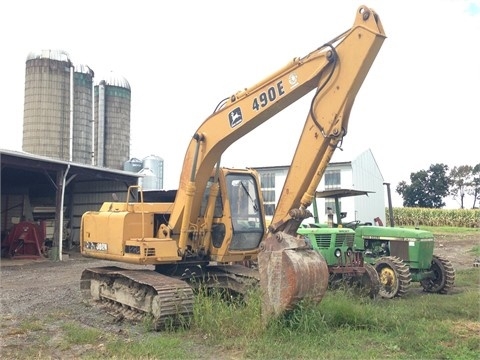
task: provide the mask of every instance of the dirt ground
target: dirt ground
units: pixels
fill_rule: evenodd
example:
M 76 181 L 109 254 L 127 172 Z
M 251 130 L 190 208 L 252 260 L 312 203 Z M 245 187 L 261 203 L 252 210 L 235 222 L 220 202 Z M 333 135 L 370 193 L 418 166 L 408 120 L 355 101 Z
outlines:
M 474 255 L 471 251 L 473 247 L 480 246 L 480 232 L 476 234 L 464 235 L 437 235 L 434 253 L 439 256 L 442 256 L 450 260 L 456 270 L 460 270 L 474 266 L 480 266 L 480 257 Z
M 55 262 L 47 259 L 37 260 L 23 260 L 1 259 L 0 286 L 0 340 L 0 359 L 40 358 L 55 359 L 75 359 L 87 354 L 91 345 L 82 345 L 65 347 L 58 335 L 67 323 L 73 322 L 79 326 L 89 326 L 119 336 L 132 336 L 132 331 L 142 331 L 133 327 L 125 331 L 126 323 L 116 322 L 114 318 L 98 308 L 89 305 L 84 301 L 79 286 L 79 280 L 83 269 L 94 266 L 115 265 L 114 263 L 83 258 L 78 252 L 74 251 L 65 256 L 63 262 Z M 450 260 L 456 270 L 471 268 L 478 260 L 471 251 L 473 247 L 480 245 L 480 233 L 466 236 L 449 235 L 445 236 L 437 236 L 435 253 Z

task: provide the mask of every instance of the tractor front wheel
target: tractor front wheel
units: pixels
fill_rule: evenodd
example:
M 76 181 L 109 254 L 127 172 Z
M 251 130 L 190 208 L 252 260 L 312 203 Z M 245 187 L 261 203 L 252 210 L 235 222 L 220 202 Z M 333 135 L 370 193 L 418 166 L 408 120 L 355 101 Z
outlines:
M 432 277 L 421 280 L 421 284 L 425 292 L 445 294 L 453 288 L 455 279 L 455 271 L 450 261 L 442 257 L 436 256 L 434 255 L 432 259 L 430 271 L 431 270 L 434 276 Z
M 376 298 L 379 293 L 381 287 L 379 277 L 376 269 L 371 265 L 365 262 L 364 266 L 365 268 L 365 272 L 361 279 L 360 283 L 360 287 L 368 294 L 371 299 Z
M 408 267 L 400 258 L 393 256 L 387 256 L 378 259 L 375 264 L 375 268 L 378 274 L 380 282 L 380 286 L 379 295 L 384 298 L 390 299 L 396 297 L 400 297 L 406 294 L 409 289 L 411 281 L 411 274 Z

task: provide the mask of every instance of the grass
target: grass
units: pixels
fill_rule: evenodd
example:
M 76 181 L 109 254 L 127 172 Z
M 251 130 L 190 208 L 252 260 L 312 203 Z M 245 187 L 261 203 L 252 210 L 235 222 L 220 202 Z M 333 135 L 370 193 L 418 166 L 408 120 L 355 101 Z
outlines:
M 302 302 L 291 313 L 264 326 L 260 322 L 261 305 L 259 293 L 252 292 L 245 303 L 227 302 L 220 296 L 199 293 L 196 299 L 193 324 L 188 328 L 158 332 L 147 331 L 145 325 L 139 324 L 137 331 L 119 337 L 77 324 L 67 323 L 60 328 L 63 340 L 62 348 L 67 349 L 83 344 L 90 344 L 82 359 L 267 359 L 430 359 L 477 359 L 480 352 L 480 269 L 473 268 L 457 272 L 457 287 L 451 295 L 426 294 L 415 285 L 406 298 L 390 300 L 363 298 L 356 297 L 347 290 L 329 291 L 320 304 L 311 304 L 306 301 Z
M 405 298 L 391 300 L 358 298 L 347 290 L 329 291 L 320 304 L 313 304 L 303 301 L 291 313 L 264 326 L 261 321 L 261 304 L 259 292 L 252 292 L 244 303 L 236 302 L 226 302 L 221 296 L 200 294 L 196 298 L 193 324 L 188 328 L 158 332 L 148 331 L 144 323 L 132 327 L 125 323 L 125 331 L 120 334 L 105 332 L 66 318 L 61 324 L 57 324 L 55 333 L 56 341 L 43 341 L 37 352 L 19 347 L 17 358 L 51 358 L 51 354 L 61 352 L 65 354 L 78 353 L 77 359 L 303 359 L 477 359 L 480 352 L 480 267 L 457 271 L 456 291 L 448 295 L 428 294 L 422 292 L 416 284 Z M 33 318 L 31 322 L 21 324 L 22 336 L 33 342 L 34 335 L 51 326 Z M 53 321 L 53 317 L 43 321 Z
M 69 344 L 90 344 L 95 342 L 100 339 L 104 338 L 102 331 L 100 330 L 89 327 L 83 327 L 76 324 L 71 323 L 67 323 L 62 326 L 62 328 L 64 335 L 64 341 Z
M 477 245 L 473 247 L 469 252 L 476 256 L 480 256 L 480 245 Z

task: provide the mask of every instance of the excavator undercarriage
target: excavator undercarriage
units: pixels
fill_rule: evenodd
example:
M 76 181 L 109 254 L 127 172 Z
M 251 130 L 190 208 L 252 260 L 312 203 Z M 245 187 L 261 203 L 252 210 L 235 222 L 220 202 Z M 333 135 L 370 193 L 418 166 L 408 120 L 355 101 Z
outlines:
M 159 271 L 166 271 L 165 275 L 155 270 L 145 269 L 126 269 L 113 266 L 109 267 L 88 268 L 83 271 L 81 278 L 81 287 L 85 300 L 94 300 L 104 307 L 108 308 L 109 312 L 117 318 L 124 318 L 132 320 L 140 320 L 147 316 L 151 318 L 153 328 L 158 331 L 169 327 L 188 326 L 192 319 L 195 294 L 201 290 L 217 289 L 230 298 L 245 296 L 249 291 L 258 286 L 259 280 L 258 271 L 241 265 L 230 265 L 184 266 L 157 267 Z
M 169 327 L 188 326 L 192 320 L 195 294 L 202 289 L 208 291 L 212 289 L 220 290 L 228 298 L 242 298 L 260 285 L 262 292 L 262 316 L 265 322 L 271 316 L 275 316 L 293 308 L 299 299 L 308 299 L 315 302 L 320 302 L 326 291 L 328 284 L 328 267 L 322 256 L 307 245 L 302 239 L 293 237 L 284 233 L 279 233 L 265 240 L 258 258 L 260 271 L 238 264 L 181 265 L 156 266 L 156 270 L 144 269 L 126 269 L 113 266 L 109 267 L 88 268 L 83 271 L 81 278 L 81 287 L 86 300 L 91 299 L 98 302 L 117 318 L 124 318 L 132 320 L 139 320 L 146 316 L 150 316 L 154 330 L 162 330 Z

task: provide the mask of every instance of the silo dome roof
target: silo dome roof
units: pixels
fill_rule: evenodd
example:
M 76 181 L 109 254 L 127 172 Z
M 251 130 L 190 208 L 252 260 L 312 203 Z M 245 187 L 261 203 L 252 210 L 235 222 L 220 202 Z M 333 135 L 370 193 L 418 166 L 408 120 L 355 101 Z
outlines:
M 93 75 L 94 73 L 92 69 L 88 66 L 83 64 L 78 64 L 74 66 L 74 71 L 78 73 L 89 74 Z
M 99 81 L 99 84 L 103 83 L 102 82 L 106 85 L 115 86 L 125 88 L 129 90 L 131 89 L 130 86 L 129 82 L 123 76 L 119 75 L 112 71 L 111 70 L 108 74 Z
M 70 57 L 68 53 L 66 51 L 62 50 L 56 50 L 46 49 L 48 50 L 33 51 L 29 53 L 27 57 L 27 61 L 29 60 L 45 58 L 60 61 L 70 62 Z
M 143 160 L 145 161 L 146 160 L 156 160 L 163 161 L 163 158 L 160 157 L 156 155 L 151 154 L 153 155 L 146 156 Z

